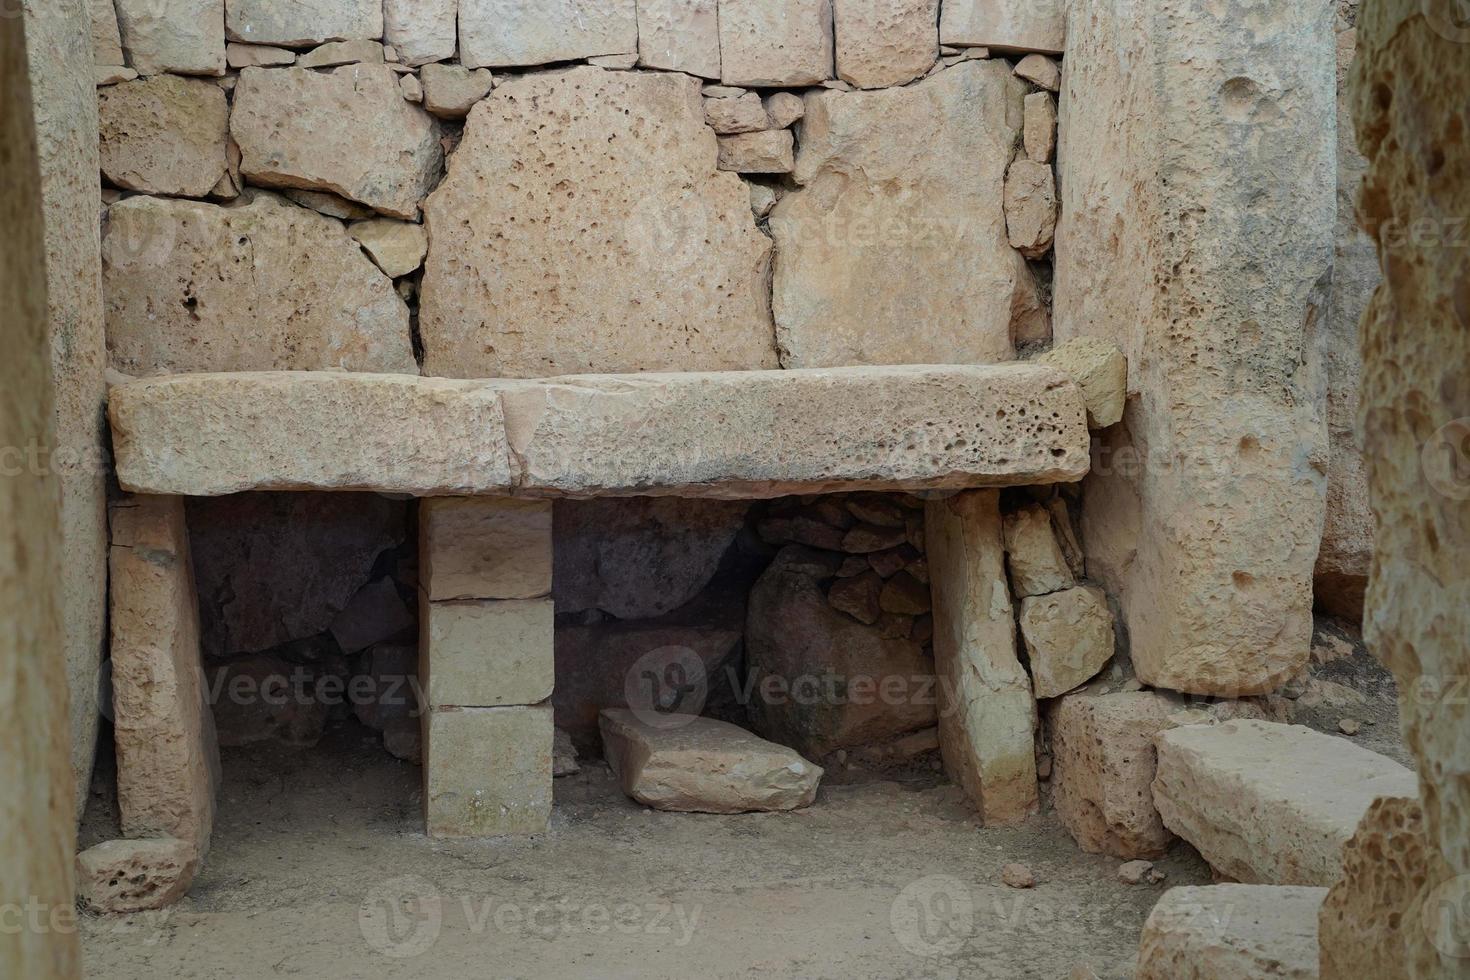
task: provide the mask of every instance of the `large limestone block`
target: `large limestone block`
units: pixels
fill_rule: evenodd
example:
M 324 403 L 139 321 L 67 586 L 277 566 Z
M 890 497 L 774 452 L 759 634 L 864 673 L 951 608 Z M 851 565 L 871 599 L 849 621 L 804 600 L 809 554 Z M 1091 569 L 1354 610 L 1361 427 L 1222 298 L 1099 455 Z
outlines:
M 104 177 L 118 187 L 153 194 L 204 198 L 227 172 L 229 104 L 223 89 L 211 82 L 164 74 L 108 86 L 98 91 L 101 169 Z
M 224 0 L 115 0 L 122 41 L 129 65 L 144 76 L 170 72 L 179 74 L 219 76 L 225 74 Z
M 549 705 L 533 706 L 448 708 L 431 711 L 425 718 L 423 754 L 424 794 L 427 835 L 438 838 L 465 838 L 544 833 L 550 814 L 552 799 L 552 753 L 554 734 L 552 710 Z
M 472 112 L 449 175 L 425 206 L 431 245 L 423 281 L 421 323 L 427 374 L 451 377 L 535 377 L 569 373 L 660 370 L 733 370 L 776 366 L 766 282 L 772 244 L 755 227 L 746 187 L 735 175 L 716 172 L 716 137 L 705 125 L 698 83 L 685 75 L 577 69 L 524 76 L 500 86 Z
M 501 497 L 464 497 L 429 500 L 420 505 L 420 586 L 430 600 L 481 599 L 523 599 L 547 596 L 552 589 L 552 503 Z
M 794 545 L 782 549 L 751 591 L 746 622 L 746 653 L 750 672 L 751 700 L 748 706 L 753 727 L 763 735 L 814 757 L 934 726 L 937 706 L 933 663 L 918 644 L 904 638 L 888 638 L 831 607 L 825 594 L 825 584 L 835 576 L 840 557 Z
M 1376 799 L 1343 849 L 1343 877 L 1330 889 L 1319 913 L 1319 943 L 1322 980 L 1355 980 L 1364 976 L 1379 980 L 1406 980 L 1410 975 L 1405 936 L 1422 925 L 1415 916 L 1406 914 L 1430 876 L 1422 809 L 1418 798 L 1387 797 Z
M 372 264 L 338 222 L 267 193 L 255 193 L 248 201 L 230 206 L 138 196 L 111 206 L 102 254 L 109 350 L 113 368 L 133 377 L 188 372 L 289 369 L 403 372 L 416 375 L 407 308 L 390 281 Z
M 96 66 L 124 66 L 126 62 L 122 51 L 120 31 L 114 0 L 89 0 L 88 4 L 92 30 L 93 60 Z
M 457 23 L 459 0 L 384 0 L 384 40 L 396 49 L 401 63 L 416 66 L 452 59 L 456 51 L 458 38 Z
M 758 737 L 728 722 L 698 716 L 669 714 L 646 717 L 626 709 L 606 709 L 599 715 L 604 752 L 625 793 L 639 802 L 660 810 L 730 814 L 757 811 L 784 811 L 809 806 L 814 800 L 823 769 L 802 758 L 793 750 Z
M 173 486 L 190 495 L 214 496 L 254 489 L 378 490 L 419 495 L 505 492 L 511 481 L 502 410 L 496 390 L 482 385 L 405 376 L 306 373 L 193 375 L 149 379 L 114 388 L 108 403 L 119 480 L 125 489 L 148 493 Z M 365 425 L 363 420 L 391 420 L 392 424 Z
M 1253 720 L 1237 720 L 1218 725 L 1192 725 L 1163 732 L 1155 738 L 1159 762 L 1153 786 L 1153 799 L 1167 827 L 1194 845 L 1213 868 L 1239 882 L 1331 886 L 1341 875 L 1342 848 L 1376 797 L 1417 795 L 1416 775 L 1392 760 L 1338 738 L 1300 727 Z
M 1154 805 L 1151 787 L 1156 769 L 1155 734 L 1173 726 L 1169 716 L 1184 707 L 1180 699 L 1152 692 L 1124 692 L 1093 696 L 1078 694 L 1060 698 L 1049 716 L 1053 762 L 1052 777 L 1053 801 L 1058 817 L 1081 849 L 1089 853 L 1104 853 L 1123 860 L 1162 858 L 1173 839 Z
M 202 669 L 198 615 L 183 498 L 132 495 L 110 507 L 112 540 L 110 560 L 110 610 L 113 713 L 117 756 L 118 802 L 123 833 L 131 837 L 171 836 L 189 842 L 201 859 L 208 850 L 219 778 L 218 747 Z
M 637 7 L 639 63 L 644 67 L 683 72 L 709 79 L 720 79 L 721 73 L 718 0 L 639 0 Z
M 1067 30 L 1066 0 L 944 0 L 939 27 L 941 44 L 960 46 L 983 46 L 1000 50 L 1057 53 L 1063 52 Z
M 396 74 L 386 65 L 352 64 L 324 73 L 301 68 L 249 68 L 242 71 L 234 95 L 230 132 L 241 149 L 241 174 L 258 185 L 331 192 L 396 218 L 415 219 L 422 201 L 439 178 L 443 162 L 440 126 L 433 116 L 403 98 Z
M 566 378 L 505 389 L 507 424 L 521 470 L 520 484 L 529 491 L 579 496 L 655 493 L 723 497 L 761 497 L 861 489 L 913 489 L 1037 484 L 1075 480 L 1088 467 L 1084 411 L 1077 388 L 1051 369 L 1025 365 L 985 367 L 900 367 Z
M 1017 656 L 1011 598 L 1005 578 L 998 494 L 993 491 L 971 491 L 925 505 L 926 552 L 934 603 L 934 658 L 940 682 L 940 744 L 946 768 L 978 808 L 985 825 L 1017 824 L 1037 809 L 1038 791 L 1033 741 L 1037 718 L 1030 680 Z
M 799 86 L 816 84 L 832 77 L 834 53 L 832 0 L 785 0 L 781 3 L 770 3 L 763 0 L 720 0 L 719 16 L 722 80 L 727 85 L 756 86 Z
M 1465 129 L 1462 93 L 1470 87 L 1463 18 L 1449 5 L 1386 0 L 1363 6 L 1358 22 L 1359 52 L 1351 85 L 1359 142 L 1369 163 L 1362 196 L 1364 224 L 1375 237 L 1388 275 L 1373 299 L 1361 331 L 1364 362 L 1361 413 L 1370 490 L 1377 522 L 1374 563 L 1365 619 L 1369 648 L 1394 671 L 1400 691 L 1416 693 L 1401 700 L 1401 723 L 1424 779 L 1422 798 L 1429 849 L 1458 885 L 1427 884 L 1419 900 L 1432 909 L 1461 909 L 1434 920 L 1414 956 L 1418 976 L 1465 969 L 1465 892 L 1470 868 L 1470 700 L 1463 693 L 1470 672 L 1470 585 L 1464 558 L 1470 543 L 1470 487 L 1466 455 L 1470 395 L 1464 383 L 1470 348 L 1466 303 L 1466 216 L 1470 214 L 1470 160 L 1462 151 Z
M 1312 325 L 1322 320 L 1330 281 L 1334 178 L 1332 32 L 1331 4 L 1296 4 L 1258 25 L 1224 8 L 1166 0 L 1147 9 L 1076 1 L 1069 22 L 1061 124 L 1061 216 L 1057 232 L 1054 322 L 1057 341 L 1092 335 L 1116 343 L 1128 358 L 1130 399 L 1123 423 L 1102 437 L 1082 519 L 1089 568 L 1121 603 L 1140 681 L 1190 693 L 1235 697 L 1274 691 L 1307 662 L 1311 630 L 1311 580 L 1325 509 L 1323 395 Z
M 637 52 L 639 42 L 636 0 L 539 0 L 533 4 L 520 0 L 460 0 L 459 26 L 461 62 L 469 68 L 528 66 Z
M 550 598 L 522 600 L 478 600 L 422 603 L 420 609 L 421 641 L 419 674 L 430 707 L 467 706 L 486 707 L 537 704 L 552 696 L 554 676 L 553 641 L 554 615 Z
M 773 299 L 782 363 L 789 367 L 917 363 L 989 363 L 1013 358 L 1012 332 L 1047 315 L 1030 270 L 1008 242 L 1003 201 L 1004 178 L 1021 128 L 1025 87 L 1001 61 L 971 61 L 953 67 L 914 85 L 875 92 L 820 91 L 807 96 L 795 177 L 802 189 L 784 195 L 769 221 L 777 247 Z
M 1114 625 L 1105 594 L 1096 586 L 1082 586 L 1043 596 L 1033 596 L 1022 599 L 1019 623 L 1027 652 L 1034 693 L 1037 698 L 1050 698 L 1062 695 L 1096 676 L 1111 658 L 1114 650 Z
M 1318 942 L 1317 914 L 1327 889 L 1317 887 L 1223 884 L 1172 888 L 1165 893 L 1144 923 L 1138 958 L 1137 980 L 1259 980 L 1264 977 L 1286 980 L 1315 980 L 1318 976 L 1317 946 Z
M 192 884 L 201 862 L 198 850 L 190 842 L 169 837 L 158 837 L 149 839 L 105 841 L 79 853 L 76 858 L 77 897 L 89 910 L 105 914 L 126 914 L 166 908 L 182 898 Z
M 922 76 L 932 68 L 939 56 L 938 35 L 939 0 L 833 0 L 836 41 L 836 71 L 839 78 L 859 88 L 879 88 L 904 84 Z
M 331 41 L 382 38 L 384 31 L 383 4 L 378 0 L 225 0 L 225 26 L 231 40 L 257 44 L 304 47 Z
M 558 612 L 571 613 L 597 608 L 619 619 L 644 619 L 664 615 L 691 600 L 710 582 L 744 522 L 749 505 L 741 501 L 716 501 L 677 497 L 634 497 L 630 498 L 556 502 L 555 509 L 554 595 Z

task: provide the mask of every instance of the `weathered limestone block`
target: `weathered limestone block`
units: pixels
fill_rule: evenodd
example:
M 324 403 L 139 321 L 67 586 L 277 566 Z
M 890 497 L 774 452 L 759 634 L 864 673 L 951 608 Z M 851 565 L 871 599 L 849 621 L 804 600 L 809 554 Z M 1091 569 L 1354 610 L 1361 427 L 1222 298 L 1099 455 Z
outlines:
M 599 717 L 605 757 L 628 797 L 660 810 L 730 814 L 755 811 L 783 811 L 806 807 L 814 801 L 823 770 L 790 749 L 760 738 L 728 722 L 691 715 L 656 715 L 653 720 L 627 709 L 605 709 Z
M 1083 392 L 1087 405 L 1090 428 L 1106 428 L 1122 421 L 1127 395 L 1127 360 L 1117 346 L 1106 340 L 1085 336 L 1069 339 L 1036 358 L 1037 362 L 1058 368 L 1074 378 Z
M 1051 368 L 1017 364 L 983 367 L 899 367 L 568 378 L 505 388 L 507 426 L 520 468 L 519 485 L 538 493 L 582 496 L 654 493 L 723 497 L 772 497 L 787 494 L 873 489 L 903 490 L 1036 484 L 1076 480 L 1088 465 L 1084 413 L 1078 388 Z
M 1070 566 L 1060 546 L 1048 508 L 1033 503 L 1005 516 L 1004 523 L 1005 549 L 1012 590 L 1017 597 L 1039 596 L 1071 588 L 1075 582 Z
M 115 6 L 113 0 L 89 0 L 88 4 L 92 31 L 93 61 L 96 66 L 121 66 L 125 64 L 125 60 L 121 45 L 120 29 Z
M 384 40 L 398 50 L 401 63 L 411 66 L 418 66 L 451 59 L 455 54 L 458 40 L 457 23 L 459 0 L 384 0 Z
M 492 73 L 487 69 L 470 70 L 460 65 L 429 64 L 422 67 L 420 74 L 423 91 L 423 105 L 427 111 L 442 118 L 461 119 L 468 115 L 469 111 L 492 90 L 494 83 Z
M 1192 725 L 1163 732 L 1157 736 L 1158 766 L 1153 786 L 1154 801 L 1167 827 L 1194 845 L 1214 869 L 1235 880 L 1249 883 L 1331 885 L 1342 875 L 1342 848 L 1376 797 L 1417 795 L 1416 775 L 1388 758 L 1340 739 L 1299 726 L 1238 719 L 1219 725 Z
M 113 710 L 117 757 L 118 801 L 123 833 L 131 837 L 171 836 L 190 843 L 201 860 L 207 851 L 214 817 L 219 761 L 213 719 L 207 700 L 201 658 L 197 604 L 182 497 L 131 496 L 114 503 L 110 510 L 112 538 L 110 561 L 110 610 Z
M 385 60 L 383 47 L 379 40 L 364 39 L 360 40 L 338 41 L 328 42 L 300 55 L 294 64 L 302 68 L 326 68 L 358 63 L 384 64 Z
M 782 549 L 751 591 L 746 622 L 746 652 L 752 681 L 750 714 L 755 731 L 813 757 L 929 727 L 935 724 L 937 700 L 933 682 L 934 666 L 918 644 L 904 638 L 889 638 L 833 609 L 826 599 L 824 584 L 836 574 L 839 559 L 834 555 L 793 545 Z
M 1005 180 L 1004 195 L 1007 230 L 1010 244 L 1028 258 L 1040 258 L 1051 248 L 1057 219 L 1056 181 L 1051 166 L 1028 159 L 1017 159 L 1008 169 Z
M 420 586 L 430 600 L 483 599 L 525 599 L 547 596 L 552 589 L 552 506 L 551 502 L 491 497 L 465 497 L 427 500 L 420 505 Z
M 1327 889 L 1317 887 L 1223 884 L 1171 888 L 1164 894 L 1144 924 L 1138 959 L 1137 980 L 1258 980 L 1264 976 L 1284 980 L 1315 980 L 1318 976 L 1317 945 L 1317 914 Z
M 536 834 L 545 831 L 552 804 L 552 752 L 554 733 L 552 710 L 549 705 L 532 706 L 446 708 L 433 710 L 425 717 L 423 754 L 424 790 L 427 835 L 437 838 L 457 838 Z
M 250 43 L 301 48 L 331 41 L 361 39 L 382 39 L 384 32 L 383 4 L 378 0 L 225 0 L 225 26 L 229 39 Z
M 790 173 L 795 168 L 794 145 L 794 136 L 789 130 L 774 130 L 766 132 L 754 132 L 719 137 L 717 165 L 720 170 L 739 173 L 770 174 Z
M 636 52 L 639 41 L 635 0 L 540 0 L 532 4 L 522 0 L 460 0 L 459 21 L 460 60 L 468 68 L 526 66 Z
M 554 678 L 553 641 L 553 604 L 549 598 L 518 600 L 470 600 L 421 603 L 420 675 L 430 706 L 488 706 L 537 704 L 551 697 Z
M 1406 914 L 1430 876 L 1422 811 L 1418 798 L 1382 798 L 1376 799 L 1343 849 L 1343 877 L 1329 890 L 1319 915 L 1319 943 L 1322 980 L 1354 980 L 1363 976 L 1380 980 L 1406 980 L 1410 975 L 1405 936 L 1422 925 L 1416 917 Z
M 1067 11 L 1063 0 L 945 0 L 940 14 L 940 43 L 955 46 L 982 46 L 1003 51 L 1029 51 L 1059 53 L 1063 51 L 1067 30 Z
M 771 242 L 755 228 L 746 188 L 737 176 L 717 173 L 715 136 L 705 125 L 697 81 L 685 75 L 576 69 L 520 77 L 500 86 L 472 113 L 449 175 L 425 206 L 431 245 L 423 282 L 421 319 L 427 374 L 454 377 L 530 377 L 607 371 L 752 369 L 776 366 L 767 288 Z
M 137 196 L 112 205 L 102 251 L 109 352 L 113 368 L 134 377 L 184 372 L 295 369 L 399 372 L 416 375 L 407 308 L 388 280 L 361 251 L 339 223 L 264 192 L 251 194 L 245 203 L 224 207 L 206 203 Z
M 1363 220 L 1378 244 L 1387 277 L 1375 294 L 1362 326 L 1363 375 L 1361 416 L 1372 504 L 1377 519 L 1374 566 L 1365 619 L 1369 649 L 1394 672 L 1401 691 L 1416 692 L 1400 701 L 1402 726 L 1423 778 L 1422 797 L 1430 863 L 1445 874 L 1433 874 L 1415 904 L 1428 910 L 1423 929 L 1409 931 L 1412 976 L 1453 976 L 1466 965 L 1465 899 L 1470 871 L 1470 700 L 1464 696 L 1464 678 L 1470 675 L 1470 584 L 1463 559 L 1470 541 L 1470 494 L 1465 453 L 1470 397 L 1463 380 L 1470 353 L 1466 306 L 1466 217 L 1470 215 L 1470 162 L 1464 153 L 1463 93 L 1470 84 L 1463 18 L 1449 5 L 1386 0 L 1362 7 L 1357 24 L 1359 47 L 1351 88 L 1360 147 L 1370 163 L 1362 192 Z
M 296 63 L 297 53 L 289 49 L 274 46 L 229 42 L 226 47 L 226 57 L 229 68 L 240 69 L 248 67 L 267 67 L 288 66 Z
M 619 619 L 644 619 L 664 615 L 691 600 L 710 582 L 744 522 L 749 505 L 741 501 L 716 501 L 677 497 L 634 497 L 630 498 L 556 502 L 555 509 L 554 595 L 558 612 L 571 613 L 597 608 Z
M 934 658 L 939 681 L 941 750 L 947 772 L 962 786 L 987 825 L 1018 824 L 1037 808 L 1038 790 L 1033 741 L 1037 718 L 1030 681 L 1016 654 L 1011 597 L 1006 585 L 998 495 L 995 491 L 971 491 L 925 505 L 926 550 L 934 598 Z
M 1016 75 L 1050 92 L 1060 91 L 1061 73 L 1060 65 L 1053 59 L 1041 54 L 1028 54 L 1017 63 L 1015 69 Z
M 1050 163 L 1055 149 L 1057 130 L 1057 112 L 1055 98 L 1047 92 L 1036 92 L 1026 95 L 1024 102 L 1023 143 L 1028 156 L 1033 162 Z
M 1025 260 L 1008 245 L 1001 190 L 1021 124 L 1024 87 L 1000 61 L 964 63 L 911 86 L 877 92 L 819 92 L 808 95 L 795 177 L 802 189 L 784 195 L 769 219 L 777 247 L 773 302 L 783 363 L 790 367 L 912 363 L 986 363 L 1013 359 L 1012 333 L 1047 315 Z
M 838 77 L 859 88 L 879 88 L 902 85 L 921 77 L 932 68 L 939 56 L 938 24 L 939 0 L 834 0 L 836 70 Z
M 683 72 L 708 79 L 720 79 L 721 73 L 718 0 L 639 0 L 637 7 L 639 62 L 644 67 Z
M 125 914 L 165 908 L 175 903 L 187 893 L 201 864 L 198 848 L 188 841 L 166 837 L 133 840 L 110 840 L 91 847 L 75 856 L 77 896 L 89 910 L 105 914 Z
M 203 650 L 210 657 L 259 652 L 323 632 L 369 580 L 379 555 L 405 539 L 404 504 L 373 494 L 252 493 L 215 499 L 193 498 L 186 505 L 195 578 L 200 601 Z
M 410 274 L 420 268 L 427 253 L 427 235 L 421 225 L 385 218 L 376 218 L 353 222 L 348 228 L 348 234 L 362 247 L 377 266 L 389 277 L 396 278 Z
M 802 97 L 790 92 L 776 92 L 764 98 L 763 102 L 773 128 L 789 128 L 805 116 L 805 102 Z
M 1148 684 L 1196 694 L 1235 697 L 1274 691 L 1306 664 L 1311 630 L 1311 579 L 1324 513 L 1325 432 L 1321 419 L 1322 389 L 1309 326 L 1322 318 L 1332 258 L 1333 176 L 1331 4 L 1298 5 L 1258 26 L 1229 11 L 1181 0 L 1164 0 L 1143 17 L 1133 8 L 1074 3 L 1069 26 L 1059 152 L 1063 196 L 1056 248 L 1054 331 L 1058 342 L 1088 335 L 1115 342 L 1127 355 L 1131 399 L 1123 426 L 1104 437 L 1085 499 L 1083 529 L 1090 569 L 1121 602 L 1138 678 Z
M 1164 826 L 1153 801 L 1151 788 L 1156 768 L 1155 734 L 1173 726 L 1169 716 L 1183 707 L 1179 698 L 1151 692 L 1122 692 L 1095 696 L 1080 694 L 1061 697 L 1050 713 L 1053 801 L 1058 817 L 1082 850 L 1128 860 L 1162 858 L 1175 836 Z
M 174 196 L 205 197 L 226 173 L 229 107 L 225 93 L 212 82 L 166 74 L 122 83 L 98 92 L 101 171 L 106 180 L 124 189 Z
M 224 0 L 115 0 L 121 35 L 129 65 L 144 76 L 170 72 L 179 74 L 219 76 L 225 74 L 225 34 L 223 28 Z
M 258 185 L 332 192 L 393 217 L 413 220 L 444 164 L 439 124 L 432 116 L 402 98 L 396 74 L 385 65 L 356 64 L 321 73 L 301 68 L 244 69 L 235 91 L 230 132 L 242 151 L 241 173 Z
M 1096 676 L 1111 658 L 1114 650 L 1113 618 L 1104 593 L 1094 586 L 1082 586 L 1043 596 L 1026 597 L 1021 603 L 1020 626 L 1028 656 L 1034 694 L 1038 698 L 1051 698 L 1064 694 Z
M 772 128 L 772 123 L 765 109 L 760 95 L 755 92 L 747 92 L 737 97 L 704 100 L 705 121 L 717 134 L 726 135 L 755 132 Z
M 832 0 L 790 0 L 777 4 L 756 0 L 719 0 L 719 27 L 722 79 L 725 85 L 756 86 L 798 86 L 818 84 L 832 77 L 834 53 Z

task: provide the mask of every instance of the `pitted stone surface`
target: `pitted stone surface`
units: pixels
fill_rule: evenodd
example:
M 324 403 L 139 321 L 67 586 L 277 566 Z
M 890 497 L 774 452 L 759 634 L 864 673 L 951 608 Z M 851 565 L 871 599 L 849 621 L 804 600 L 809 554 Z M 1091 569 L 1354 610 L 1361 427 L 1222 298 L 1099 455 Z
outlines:
M 832 0 L 784 0 L 777 4 L 764 0 L 720 0 L 719 16 L 722 80 L 727 85 L 750 86 L 799 86 L 817 84 L 832 77 L 834 54 Z
M 107 87 L 98 92 L 101 168 L 104 178 L 120 188 L 170 196 L 205 197 L 226 173 L 229 107 L 225 93 L 213 82 L 164 74 Z
M 639 54 L 639 64 L 645 67 L 684 72 L 704 78 L 718 80 L 721 74 L 718 0 L 640 0 L 637 4 Z
M 543 377 L 569 373 L 656 370 L 731 370 L 775 367 L 776 359 L 766 286 L 772 243 L 756 229 L 746 187 L 736 175 L 715 172 L 716 137 L 705 124 L 699 83 L 686 75 L 577 69 L 524 76 L 501 85 L 472 111 L 448 177 L 425 205 L 431 244 L 423 281 L 421 320 L 426 374 L 451 377 Z
M 460 54 L 463 64 L 469 68 L 528 66 L 637 52 L 639 43 L 636 0 L 460 0 L 459 21 Z
M 225 34 L 223 28 L 224 0 L 115 0 L 122 41 L 130 66 L 144 76 L 169 72 L 180 74 L 219 76 L 225 73 Z
M 782 364 L 791 367 L 910 363 L 991 363 L 1015 357 L 1011 337 L 1047 315 L 1026 261 L 1008 244 L 1003 199 L 1005 173 L 1020 134 L 1025 87 L 1001 61 L 973 61 L 957 65 L 912 86 L 875 92 L 819 92 L 808 95 L 794 177 L 802 189 L 785 194 L 769 218 L 777 247 L 773 299 Z
M 939 56 L 938 28 L 939 0 L 833 0 L 836 37 L 836 70 L 840 78 L 860 88 L 877 88 L 901 85 L 920 77 L 932 68 Z
M 223 207 L 207 203 L 137 196 L 111 206 L 102 250 L 108 343 L 112 368 L 132 376 L 209 371 L 241 371 L 286 369 L 402 372 L 416 375 L 407 308 L 384 276 L 336 221 L 263 192 L 253 192 L 246 203 Z

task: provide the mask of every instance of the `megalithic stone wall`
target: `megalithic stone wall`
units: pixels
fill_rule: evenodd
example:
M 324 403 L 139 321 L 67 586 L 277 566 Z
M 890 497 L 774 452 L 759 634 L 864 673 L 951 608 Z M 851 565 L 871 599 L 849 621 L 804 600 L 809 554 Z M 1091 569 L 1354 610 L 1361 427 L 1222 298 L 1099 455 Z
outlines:
M 1324 519 L 1326 448 L 1317 339 L 1330 285 L 1334 212 L 1334 117 L 1333 7 L 1327 0 L 1245 9 L 1186 0 L 1074 0 L 1069 18 L 1059 151 L 1062 191 L 1054 311 L 1056 340 L 1093 335 L 1116 341 L 1128 355 L 1130 396 L 1123 423 L 1108 430 L 1095 448 L 1082 522 L 1090 570 L 1121 600 L 1138 677 L 1147 684 L 1191 693 L 1236 696 L 1273 691 L 1307 661 L 1311 630 L 1311 579 Z

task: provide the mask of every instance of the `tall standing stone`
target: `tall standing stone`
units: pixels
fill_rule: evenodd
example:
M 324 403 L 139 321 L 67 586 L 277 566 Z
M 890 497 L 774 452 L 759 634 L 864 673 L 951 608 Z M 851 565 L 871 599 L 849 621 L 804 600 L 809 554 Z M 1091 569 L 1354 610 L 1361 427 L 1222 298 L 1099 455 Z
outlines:
M 1033 741 L 1037 718 L 1030 681 L 1017 656 L 1012 602 L 1006 582 L 998 492 L 978 489 L 926 504 L 925 512 L 926 549 L 934 604 L 934 657 L 940 684 L 940 740 L 945 766 L 978 808 L 985 825 L 1017 824 L 1037 808 L 1038 790 Z
M 115 0 L 121 34 L 129 65 L 144 76 L 168 72 L 182 74 L 219 76 L 225 74 L 224 0 Z
M 733 370 L 776 367 L 766 285 L 772 244 L 755 227 L 746 187 L 736 175 L 715 172 L 716 137 L 705 124 L 699 83 L 686 75 L 578 69 L 513 78 L 473 108 L 449 175 L 425 205 L 431 244 L 425 267 L 420 322 L 427 374 L 448 377 L 530 377 L 602 372 Z
M 1311 630 L 1311 578 L 1325 512 L 1326 443 L 1315 325 L 1325 317 L 1331 267 L 1334 150 L 1328 120 L 1334 108 L 1330 4 L 1295 5 L 1260 26 L 1185 0 L 1165 0 L 1146 9 L 1073 3 L 1061 124 L 1062 210 L 1056 249 L 1055 335 L 1058 341 L 1089 335 L 1115 341 L 1128 357 L 1131 397 L 1122 425 L 1112 427 L 1097 448 L 1082 520 L 1089 567 L 1121 601 L 1139 678 L 1148 684 L 1193 693 L 1236 697 L 1273 691 L 1307 662 Z
M 915 363 L 989 363 L 1014 358 L 1012 332 L 1047 316 L 1025 260 L 1008 244 L 1003 199 L 1005 173 L 1020 134 L 1025 87 L 1000 60 L 964 62 L 914 85 L 875 92 L 818 92 L 807 96 L 795 177 L 802 189 L 785 194 L 769 221 L 777 246 L 773 301 L 783 365 L 793 367 Z
M 639 0 L 637 5 L 639 64 L 645 67 L 674 71 L 681 71 L 708 79 L 718 80 L 721 76 L 718 0 Z
M 639 44 L 636 0 L 460 0 L 459 23 L 460 59 L 469 68 L 530 66 L 608 55 L 636 53 Z

